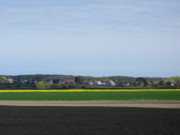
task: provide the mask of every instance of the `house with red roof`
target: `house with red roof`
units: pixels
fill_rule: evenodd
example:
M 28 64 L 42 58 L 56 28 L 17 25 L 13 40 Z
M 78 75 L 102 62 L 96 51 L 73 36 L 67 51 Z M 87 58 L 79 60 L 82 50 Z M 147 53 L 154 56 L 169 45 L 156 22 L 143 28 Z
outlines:
M 96 80 L 95 82 L 94 80 L 94 85 L 102 85 L 102 82 L 98 80 Z
M 75 84 L 75 80 L 73 79 L 69 79 L 65 81 L 65 84 Z
M 8 83 L 13 83 L 14 80 L 12 79 L 7 79 Z

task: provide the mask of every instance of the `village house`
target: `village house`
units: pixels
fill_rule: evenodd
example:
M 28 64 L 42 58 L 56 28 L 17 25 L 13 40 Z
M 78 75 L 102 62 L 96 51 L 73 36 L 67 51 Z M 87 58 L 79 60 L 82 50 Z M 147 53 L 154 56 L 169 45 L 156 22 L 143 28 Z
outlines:
M 52 85 L 53 84 L 53 80 L 51 80 L 48 82 Z
M 30 80 L 29 83 L 31 84 L 35 84 L 35 81 L 34 80 Z
M 93 85 L 93 81 L 91 80 L 89 81 L 88 82 L 89 85 Z
M 144 86 L 144 82 L 140 82 L 139 86 L 143 86 L 142 87 Z
M 24 80 L 20 79 L 16 79 L 18 80 L 14 80 L 13 82 L 19 84 L 25 84 Z
M 46 82 L 52 85 L 53 84 L 53 80 L 51 79 L 52 80 L 49 79 L 47 80 L 46 81 Z
M 12 79 L 7 79 L 7 83 L 8 83 L 12 84 L 14 80 Z
M 58 79 L 53 79 L 53 84 L 59 84 L 60 82 L 60 80 Z
M 155 86 L 159 85 L 159 81 L 154 81 L 153 84 L 153 86 Z
M 144 86 L 144 82 L 136 81 L 135 80 L 134 85 L 139 86 Z
M 123 84 L 123 86 L 129 86 L 130 85 L 128 81 L 124 81 Z
M 29 81 L 25 80 L 23 81 L 26 83 Z
M 139 83 L 139 81 L 134 81 L 133 84 L 135 86 L 137 86 Z
M 94 81 L 94 85 L 101 85 L 106 84 L 101 82 L 101 81 Z
M 75 84 L 75 83 L 74 79 L 69 79 L 65 81 L 65 84 Z
M 84 83 L 82 84 L 89 85 L 93 85 L 93 81 L 91 79 L 90 81 L 86 80 L 82 82 Z
M 167 80 L 164 82 L 166 85 L 173 86 L 174 86 L 174 84 L 173 80 Z
M 34 84 L 37 84 L 39 82 L 36 80 L 34 80 Z
M 112 80 L 108 80 L 107 79 L 106 84 L 110 86 L 115 86 L 116 85 L 114 81 Z

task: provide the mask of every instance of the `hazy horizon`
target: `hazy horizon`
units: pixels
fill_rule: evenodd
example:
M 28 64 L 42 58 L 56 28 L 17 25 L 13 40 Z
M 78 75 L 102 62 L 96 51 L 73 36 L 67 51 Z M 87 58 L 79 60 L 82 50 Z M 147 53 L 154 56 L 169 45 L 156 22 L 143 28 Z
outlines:
M 47 0 L 7 0 L 5 1 L 0 1 L 0 55 L 1 59 L 0 74 L 5 75 L 42 74 L 54 74 L 92 76 L 117 76 L 148 77 L 163 77 L 180 76 L 180 51 L 180 0 L 153 0 L 149 1 L 145 0 L 93 0 L 89 1 L 77 0 L 55 0 L 51 1 Z
M 120 75 L 116 75 L 110 76 L 112 75 L 108 76 L 98 76 L 88 75 L 84 75 L 76 74 L 78 75 L 73 74 L 75 75 L 71 74 L 25 74 L 11 75 L 5 74 L 7 75 L 3 74 L 5 75 L 1 74 L 0 75 L 1 76 L 17 76 L 30 75 L 30 76 L 33 75 L 49 75 L 52 76 L 50 75 L 54 76 L 53 75 L 57 76 L 55 75 L 60 76 L 60 75 L 67 76 L 80 76 L 95 77 L 112 77 L 116 76 L 127 77 L 131 77 L 135 78 L 139 77 L 150 78 L 166 78 L 177 77 L 175 76 L 169 76 L 165 77 L 155 76 L 132 76 Z

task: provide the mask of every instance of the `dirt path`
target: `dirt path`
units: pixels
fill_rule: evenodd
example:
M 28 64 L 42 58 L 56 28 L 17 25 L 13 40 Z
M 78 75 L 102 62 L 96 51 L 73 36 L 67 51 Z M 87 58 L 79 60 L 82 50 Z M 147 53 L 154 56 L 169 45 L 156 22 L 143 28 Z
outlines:
M 84 101 L 10 101 L 0 100 L 0 105 L 17 106 L 72 106 L 76 107 L 89 106 L 94 107 L 92 106 L 105 107 L 134 107 L 151 108 L 180 108 L 180 101 L 149 101 L 145 100 L 139 101 L 129 101 L 111 100 L 102 100 L 94 101 L 96 100 Z

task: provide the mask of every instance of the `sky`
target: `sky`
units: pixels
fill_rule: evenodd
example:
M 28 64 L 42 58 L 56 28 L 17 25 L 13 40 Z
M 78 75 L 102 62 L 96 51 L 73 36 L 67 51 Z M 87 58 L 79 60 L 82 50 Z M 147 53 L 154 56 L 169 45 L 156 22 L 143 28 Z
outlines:
M 36 74 L 53 74 L 76 75 L 83 75 L 100 77 L 101 76 L 117 76 L 150 77 L 163 77 L 180 76 L 180 0 L 5 0 L 0 2 L 0 56 L 1 60 L 0 69 L 0 75 L 7 75 Z

